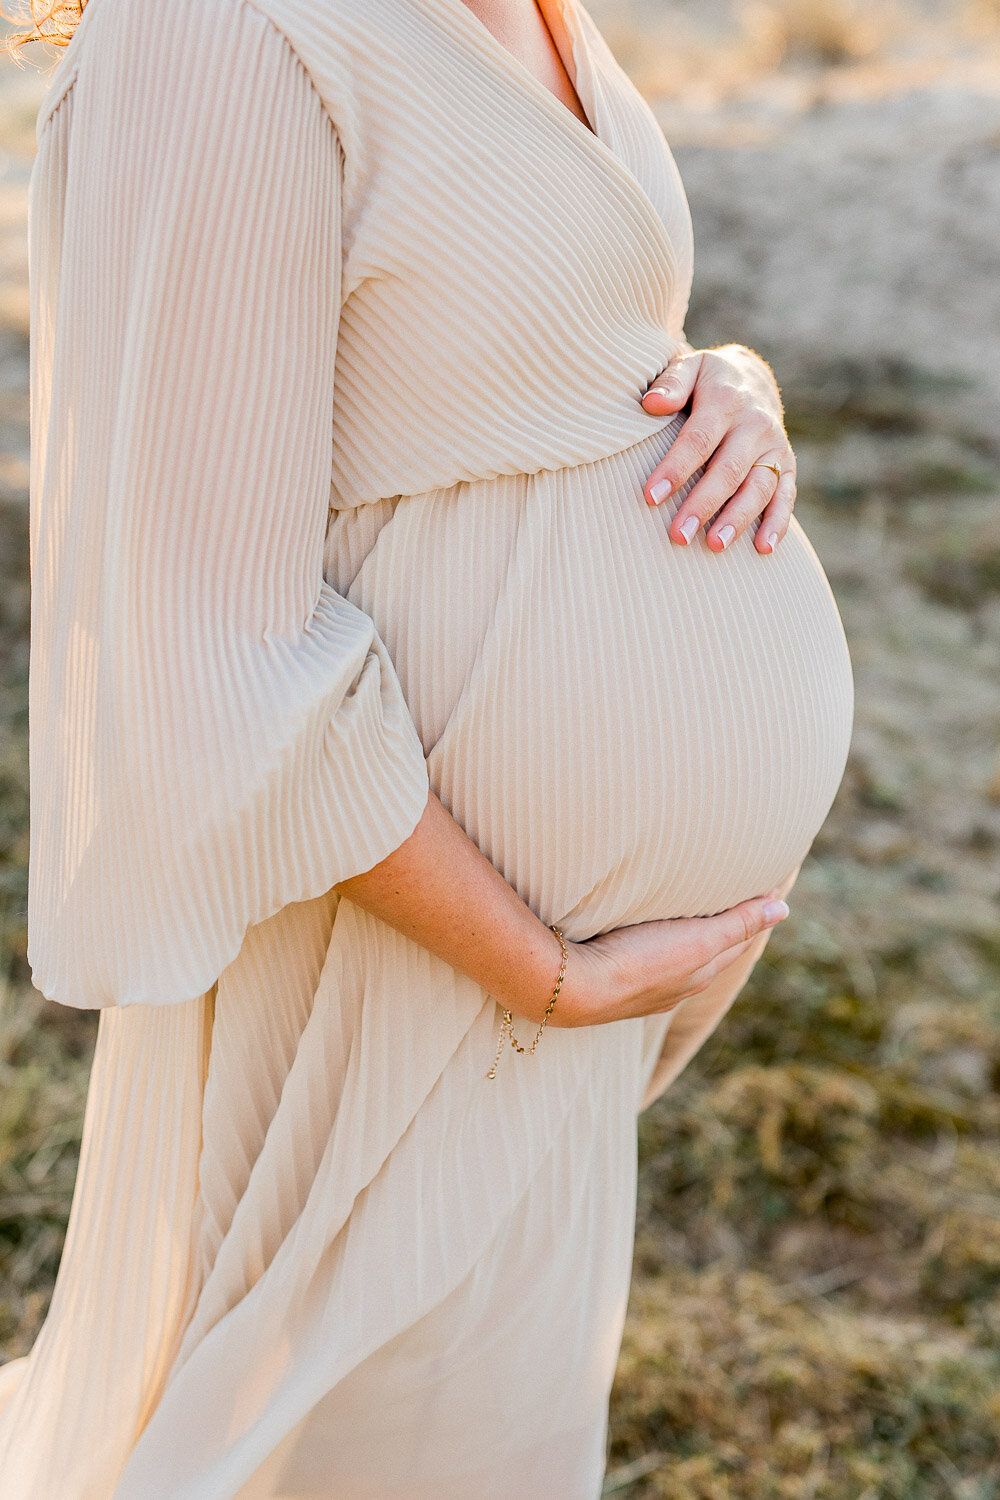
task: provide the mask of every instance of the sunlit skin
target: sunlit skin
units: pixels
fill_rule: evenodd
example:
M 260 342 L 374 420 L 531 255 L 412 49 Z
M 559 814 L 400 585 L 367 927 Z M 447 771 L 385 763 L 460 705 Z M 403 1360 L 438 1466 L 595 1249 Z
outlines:
M 561 102 L 589 128 L 589 122 L 580 102 L 556 41 L 559 36 L 557 15 L 552 17 L 553 32 L 546 23 L 546 12 L 551 13 L 545 5 L 540 9 L 534 0 L 464 0 L 468 7 L 493 34 L 500 43 L 559 98 Z M 563 49 L 571 65 L 571 55 L 563 42 Z
M 478 983 L 517 1016 L 539 1022 L 560 967 L 561 951 L 556 935 L 529 909 L 433 794 L 412 836 L 373 869 L 338 885 L 344 894 Z M 674 517 L 670 533 L 680 545 L 689 545 L 683 526 L 692 515 L 700 522 L 724 505 L 708 534 L 709 548 L 724 551 L 727 525 L 737 534 L 764 512 L 757 548 L 766 553 L 787 528 L 794 488 L 794 465 L 782 427 L 780 398 L 768 367 L 754 353 L 739 346 L 699 352 L 685 346 L 647 392 L 643 405 L 654 416 L 678 410 L 693 396 L 692 415 L 667 457 L 650 475 L 645 488 L 648 502 L 655 503 L 652 487 L 666 478 L 674 489 L 711 456 L 706 472 Z M 549 1025 L 559 1027 L 597 1024 L 672 1011 L 684 1000 L 684 1013 L 671 1027 L 677 1072 L 702 1035 L 704 1017 L 718 1013 L 720 1002 L 732 996 L 764 947 L 769 931 L 789 913 L 784 899 L 795 875 L 781 887 L 711 917 L 643 922 L 568 946 L 566 976 Z M 564 36 L 562 57 L 557 44 L 559 13 L 545 5 L 549 24 L 533 0 L 463 0 L 480 21 L 584 123 L 588 123 L 563 60 L 573 61 Z M 749 469 L 756 457 L 776 458 L 788 473 L 775 496 L 775 477 L 768 469 Z
M 648 504 L 664 503 L 703 463 L 706 470 L 671 520 L 669 534 L 678 545 L 688 545 L 711 517 L 705 540 L 712 551 L 722 552 L 760 516 L 753 546 L 763 555 L 772 552 L 787 530 L 795 496 L 795 458 L 784 429 L 781 398 L 770 367 L 756 354 L 740 344 L 702 351 L 685 344 L 652 383 L 641 401 L 645 410 L 656 417 L 676 412 L 691 402 L 690 417 L 666 457 L 650 474 L 643 489 Z M 572 53 L 562 30 L 555 0 L 463 0 L 470 12 L 584 124 L 589 124 L 566 66 L 572 67 Z M 761 462 L 778 464 L 781 480 Z

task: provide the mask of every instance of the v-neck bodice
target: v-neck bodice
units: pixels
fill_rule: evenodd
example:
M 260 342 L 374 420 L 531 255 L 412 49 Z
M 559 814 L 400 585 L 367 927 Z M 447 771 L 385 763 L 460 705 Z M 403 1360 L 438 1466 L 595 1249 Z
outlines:
M 577 115 L 507 47 L 473 10 L 466 0 L 444 0 L 444 3 L 457 4 L 467 11 L 473 23 L 482 28 L 501 51 L 506 53 L 517 72 L 527 75 L 526 87 L 531 80 L 542 85 L 568 113 L 592 134 L 597 134 L 592 115 L 581 94 L 574 36 L 567 23 L 564 8 L 560 0 L 535 0 L 536 7 L 546 28 L 586 120 L 579 120 Z
M 245 0 L 277 29 L 303 66 L 335 129 L 343 165 L 340 196 L 341 300 L 334 420 L 332 500 L 339 509 L 485 477 L 584 463 L 627 447 L 665 422 L 642 411 L 640 396 L 672 354 L 682 330 L 692 275 L 692 226 L 679 174 L 655 117 L 617 63 L 580 0 L 542 0 L 591 127 L 590 129 L 459 0 L 256 0 Z M 41 132 L 69 90 L 100 10 L 100 0 L 90 0 L 38 119 Z M 386 440 L 381 405 L 368 394 L 402 372 L 408 395 Z M 436 356 L 444 335 L 449 351 L 445 388 Z
M 683 187 L 661 129 L 577 0 L 549 1 L 592 132 L 458 0 L 288 0 L 251 0 L 277 26 L 303 64 L 336 132 L 344 164 L 339 205 L 342 254 L 331 499 L 339 509 L 483 478 L 584 463 L 627 447 L 665 424 L 642 410 L 640 396 L 669 358 L 681 334 L 691 279 L 691 227 Z M 407 394 L 386 433 L 383 404 L 369 394 L 393 379 L 402 379 Z M 445 370 L 439 365 L 442 342 L 449 348 Z
M 653 125 L 656 153 L 669 172 L 671 196 L 680 199 L 686 216 L 686 200 L 673 160 L 660 130 L 645 103 L 612 56 L 602 36 L 577 0 L 537 0 L 588 121 L 584 123 L 473 14 L 463 0 L 414 0 L 439 13 L 442 23 L 456 26 L 467 46 L 467 63 L 493 81 L 496 109 L 508 91 L 534 103 L 540 112 L 560 125 L 584 152 L 592 150 L 605 166 L 628 174 L 638 195 L 647 194 L 648 182 L 635 169 L 636 138 L 623 138 L 623 104 L 646 115 L 645 126 Z M 654 220 L 662 215 L 663 203 L 653 207 Z M 655 180 L 657 161 L 650 175 Z

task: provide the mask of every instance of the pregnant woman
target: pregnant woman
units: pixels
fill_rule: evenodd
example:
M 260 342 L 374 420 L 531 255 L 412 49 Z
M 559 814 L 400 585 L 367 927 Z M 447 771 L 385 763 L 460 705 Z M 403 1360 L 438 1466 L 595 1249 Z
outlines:
M 260 1500 L 595 1500 L 601 1490 L 608 1400 L 628 1294 L 634 1220 L 636 1116 L 698 1049 L 745 981 L 838 787 L 851 734 L 852 680 L 840 619 L 816 555 L 790 513 L 795 471 L 771 374 L 747 349 L 693 352 L 682 334 L 691 274 L 690 222 L 676 169 L 654 119 L 574 0 L 89 0 L 49 83 L 31 186 L 32 508 L 30 959 L 37 988 L 62 1005 L 102 1008 L 75 1199 L 52 1309 L 32 1352 L 0 1375 L 2 1500 Z

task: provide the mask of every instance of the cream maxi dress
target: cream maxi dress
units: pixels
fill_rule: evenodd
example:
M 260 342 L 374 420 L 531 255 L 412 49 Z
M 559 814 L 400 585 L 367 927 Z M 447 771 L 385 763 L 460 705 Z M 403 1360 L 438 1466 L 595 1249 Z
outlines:
M 594 132 L 513 59 L 459 0 L 90 0 L 41 108 L 31 194 L 32 567 L 30 948 L 34 983 L 55 1002 L 103 1008 L 69 1235 L 50 1313 L 32 1353 L 0 1375 L 1 1500 L 192 1500 L 282 1496 L 393 1500 L 595 1500 L 602 1485 L 607 1401 L 628 1293 L 634 1215 L 636 1118 L 719 1021 L 750 965 L 667 1018 L 548 1032 L 534 1057 L 507 1056 L 487 1082 L 500 1016 L 488 994 L 330 889 L 399 846 L 420 818 L 429 783 L 533 909 L 575 938 L 654 917 L 711 913 L 792 876 L 827 812 L 844 766 L 853 709 L 849 658 L 828 583 L 799 525 L 768 558 L 745 535 L 724 555 L 674 545 L 640 488 L 682 423 L 645 415 L 638 400 L 680 338 L 691 275 L 690 222 L 676 169 L 656 124 L 576 0 L 547 0 L 545 11 Z

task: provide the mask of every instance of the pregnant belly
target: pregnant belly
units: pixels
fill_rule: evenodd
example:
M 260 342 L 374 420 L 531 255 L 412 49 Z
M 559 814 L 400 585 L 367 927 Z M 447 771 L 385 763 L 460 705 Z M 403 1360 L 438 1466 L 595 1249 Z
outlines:
M 429 759 L 432 785 L 482 849 L 545 921 L 562 920 L 573 938 L 656 917 L 709 914 L 777 884 L 799 864 L 829 810 L 845 765 L 854 707 L 850 663 L 840 619 L 821 565 L 797 521 L 772 557 L 756 553 L 748 532 L 723 555 L 711 553 L 700 536 L 691 548 L 677 547 L 666 534 L 672 510 L 646 506 L 641 485 L 679 428 L 675 422 L 624 452 L 585 467 L 464 485 L 400 502 L 355 579 L 350 596 L 374 618 L 395 662 Z

